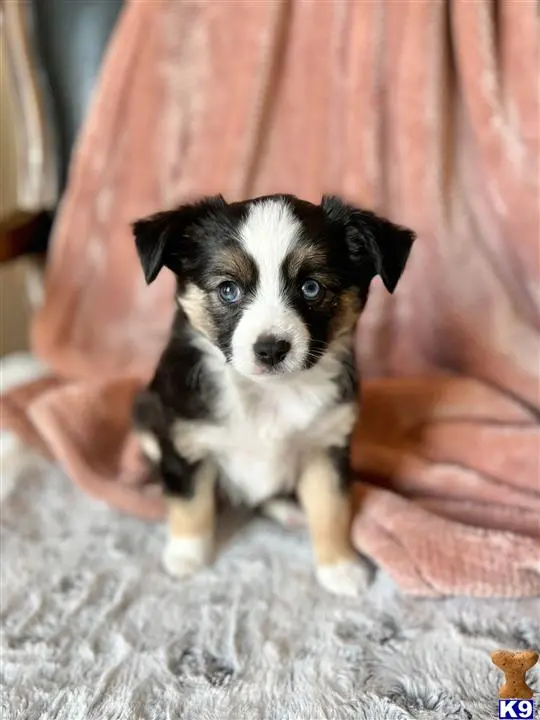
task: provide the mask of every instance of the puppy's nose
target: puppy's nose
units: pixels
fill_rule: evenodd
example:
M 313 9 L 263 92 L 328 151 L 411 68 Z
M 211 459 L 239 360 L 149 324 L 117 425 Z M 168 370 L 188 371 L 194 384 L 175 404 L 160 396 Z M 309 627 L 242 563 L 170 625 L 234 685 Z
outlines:
M 283 361 L 286 356 L 291 349 L 291 345 L 289 341 L 270 335 L 266 335 L 258 338 L 254 345 L 254 352 L 257 359 L 261 364 L 272 367 Z

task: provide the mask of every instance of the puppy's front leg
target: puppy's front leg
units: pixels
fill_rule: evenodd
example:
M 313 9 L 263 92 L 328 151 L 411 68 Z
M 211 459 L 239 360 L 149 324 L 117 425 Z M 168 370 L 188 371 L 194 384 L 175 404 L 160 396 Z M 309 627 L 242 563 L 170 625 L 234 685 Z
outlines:
M 366 588 L 368 576 L 367 569 L 358 558 L 350 543 L 351 501 L 347 479 L 343 477 L 347 448 L 331 448 L 312 457 L 304 468 L 299 481 L 298 496 L 306 514 L 315 556 L 317 579 L 326 589 L 336 594 L 345 595 L 356 595 Z
M 217 471 L 213 460 L 205 459 L 192 464 L 177 456 L 167 458 L 163 458 L 161 472 L 166 494 L 168 517 L 169 540 L 163 554 L 163 565 L 170 574 L 177 577 L 189 575 L 209 561 L 213 552 L 215 509 L 215 494 L 214 489 Z

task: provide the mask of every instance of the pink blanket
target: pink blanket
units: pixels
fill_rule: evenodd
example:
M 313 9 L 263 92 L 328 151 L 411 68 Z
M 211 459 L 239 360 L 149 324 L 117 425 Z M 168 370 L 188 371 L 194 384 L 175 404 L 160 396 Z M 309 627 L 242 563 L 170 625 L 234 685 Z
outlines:
M 32 329 L 35 352 L 51 365 L 55 378 L 3 397 L 3 422 L 41 445 L 83 489 L 125 511 L 147 518 L 162 518 L 161 496 L 142 474 L 136 445 L 128 432 L 129 407 L 134 391 L 151 373 L 171 321 L 173 280 L 165 273 L 149 288 L 145 287 L 128 226 L 134 218 L 201 194 L 221 192 L 230 200 L 273 191 L 290 192 L 318 202 L 323 191 L 341 194 L 415 229 L 420 236 L 396 296 L 387 296 L 376 281 L 358 332 L 358 358 L 364 377 L 363 421 L 355 436 L 351 462 L 358 473 L 358 510 L 353 528 L 354 545 L 384 567 L 407 593 L 427 595 L 518 596 L 540 594 L 540 325 L 538 12 L 535 0 L 414 0 L 358 2 L 342 0 L 198 1 L 134 0 L 127 3 L 105 61 L 99 86 L 73 164 L 49 259 L 45 301 Z

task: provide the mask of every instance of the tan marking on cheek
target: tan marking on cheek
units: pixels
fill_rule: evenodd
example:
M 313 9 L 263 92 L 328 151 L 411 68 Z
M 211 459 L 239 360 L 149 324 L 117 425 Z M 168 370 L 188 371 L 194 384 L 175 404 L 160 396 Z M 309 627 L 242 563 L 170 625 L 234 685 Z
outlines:
M 210 339 L 214 341 L 216 334 L 216 329 L 212 319 L 207 309 L 206 301 L 207 297 L 206 293 L 195 285 L 190 285 L 184 294 L 178 297 L 178 301 L 183 308 L 190 322 L 195 329 L 202 333 Z
M 357 321 L 361 311 L 360 301 L 355 292 L 351 290 L 344 293 L 339 297 L 338 304 L 331 324 L 330 333 L 330 337 L 331 341 L 342 336 L 353 332 Z
M 215 490 L 216 468 L 213 462 L 209 460 L 202 463 L 195 478 L 195 491 L 193 497 L 187 499 L 175 496 L 166 497 L 168 520 L 169 535 L 174 539 L 200 537 L 213 533 L 215 514 Z
M 322 454 L 310 462 L 301 474 L 298 490 L 298 495 L 307 518 L 313 548 L 317 565 L 331 565 L 352 560 L 356 557 L 350 541 L 350 528 L 352 513 L 352 503 L 349 493 L 341 490 L 339 486 L 340 479 L 330 459 L 326 455 Z

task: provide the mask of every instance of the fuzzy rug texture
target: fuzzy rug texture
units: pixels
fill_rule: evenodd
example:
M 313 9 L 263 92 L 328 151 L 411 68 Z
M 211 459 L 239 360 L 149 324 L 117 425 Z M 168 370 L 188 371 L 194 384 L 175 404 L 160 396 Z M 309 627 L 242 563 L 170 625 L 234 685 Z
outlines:
M 457 598 L 437 601 L 401 597 L 386 576 L 376 573 L 373 584 L 361 600 L 336 599 L 318 588 L 313 578 L 309 546 L 304 533 L 288 533 L 268 521 L 235 514 L 222 518 L 221 551 L 216 563 L 187 582 L 169 580 L 158 564 L 164 536 L 163 527 L 124 517 L 84 495 L 59 471 L 3 438 L 1 540 L 2 579 L 1 720 L 276 720 L 448 718 L 458 720 L 491 720 L 497 717 L 497 691 L 502 676 L 492 664 L 488 653 L 497 648 L 540 648 L 540 600 L 492 601 Z M 527 676 L 540 701 L 540 664 Z

